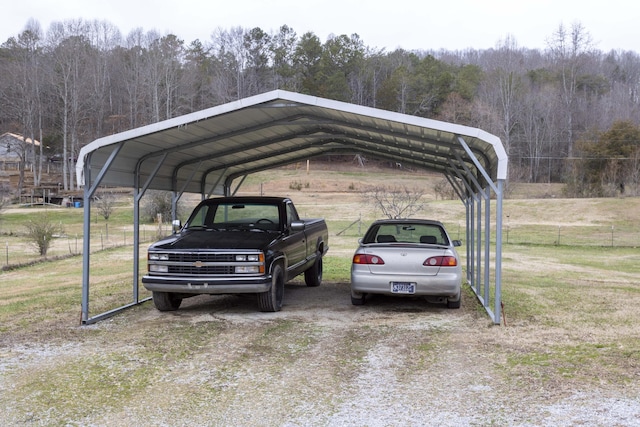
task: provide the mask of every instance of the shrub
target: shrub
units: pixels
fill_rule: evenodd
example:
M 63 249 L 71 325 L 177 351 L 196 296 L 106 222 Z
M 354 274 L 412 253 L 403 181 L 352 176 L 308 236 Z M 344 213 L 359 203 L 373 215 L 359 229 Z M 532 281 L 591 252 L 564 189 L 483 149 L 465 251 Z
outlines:
M 172 193 L 167 191 L 159 191 L 151 190 L 146 193 L 141 202 L 141 219 L 144 221 L 153 222 L 157 220 L 158 214 L 162 214 L 162 222 L 170 222 L 172 218 Z M 180 206 L 178 206 L 179 211 Z
M 435 192 L 437 197 L 439 197 L 443 200 L 453 200 L 456 194 L 453 188 L 450 183 L 447 179 L 443 178 L 436 183 L 434 187 Z
M 310 184 L 309 182 L 303 183 L 299 181 L 293 181 L 289 183 L 289 188 L 293 190 L 298 190 L 299 192 L 302 188 L 306 188 L 306 189 L 310 188 Z
M 60 224 L 56 224 L 52 222 L 47 212 L 45 212 L 28 221 L 26 225 L 27 231 L 27 237 L 29 241 L 38 251 L 40 256 L 46 257 L 49 248 L 53 239 L 57 234 L 61 234 L 64 230 Z

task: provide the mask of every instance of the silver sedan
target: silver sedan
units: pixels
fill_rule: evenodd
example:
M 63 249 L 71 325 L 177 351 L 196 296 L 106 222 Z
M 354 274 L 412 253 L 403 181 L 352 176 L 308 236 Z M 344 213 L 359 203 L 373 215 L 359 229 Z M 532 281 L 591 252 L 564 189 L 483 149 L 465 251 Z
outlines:
M 353 305 L 363 305 L 367 294 L 379 294 L 401 296 L 425 296 L 429 301 L 446 303 L 449 308 L 459 308 L 461 303 L 462 269 L 460 259 L 454 247 L 462 245 L 459 240 L 451 240 L 442 223 L 437 221 L 414 219 L 378 220 L 373 223 L 359 242 L 359 246 L 353 257 L 351 272 L 351 300 Z

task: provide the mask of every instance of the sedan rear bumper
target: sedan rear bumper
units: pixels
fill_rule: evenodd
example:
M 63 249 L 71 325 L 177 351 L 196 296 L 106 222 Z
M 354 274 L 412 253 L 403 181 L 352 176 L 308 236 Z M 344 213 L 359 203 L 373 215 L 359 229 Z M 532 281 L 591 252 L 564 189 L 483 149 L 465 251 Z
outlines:
M 455 273 L 449 273 L 445 274 L 441 273 L 436 276 L 413 276 L 409 275 L 405 276 L 391 275 L 373 275 L 367 271 L 360 271 L 354 268 L 351 273 L 351 290 L 358 293 L 369 293 L 389 295 L 441 296 L 451 297 L 455 297 L 460 294 L 461 284 L 461 274 Z M 402 282 L 415 283 L 415 293 L 411 294 L 400 294 L 392 292 L 392 282 Z

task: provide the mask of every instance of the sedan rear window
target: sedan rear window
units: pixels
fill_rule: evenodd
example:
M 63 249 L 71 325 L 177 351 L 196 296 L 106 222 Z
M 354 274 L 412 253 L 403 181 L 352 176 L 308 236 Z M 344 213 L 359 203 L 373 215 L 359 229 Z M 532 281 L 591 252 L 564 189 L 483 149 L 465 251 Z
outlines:
M 364 239 L 364 243 L 390 243 L 394 242 L 405 243 L 416 243 L 429 244 L 450 245 L 447 236 L 443 228 L 437 225 L 427 224 L 403 223 L 396 223 L 392 224 L 382 224 L 369 230 Z

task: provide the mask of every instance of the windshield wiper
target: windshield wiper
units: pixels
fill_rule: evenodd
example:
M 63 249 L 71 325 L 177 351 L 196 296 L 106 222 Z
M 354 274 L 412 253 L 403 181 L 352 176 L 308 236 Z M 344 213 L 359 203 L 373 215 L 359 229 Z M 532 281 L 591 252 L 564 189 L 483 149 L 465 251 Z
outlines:
M 207 231 L 219 231 L 219 229 L 215 227 L 208 226 L 202 225 L 192 225 L 194 226 L 189 226 L 184 229 L 187 230 L 203 229 Z

